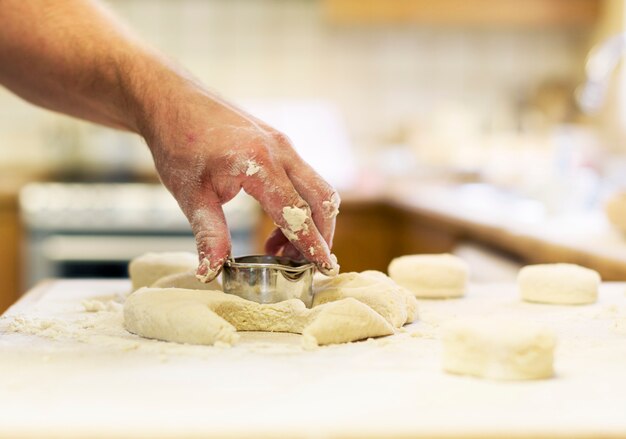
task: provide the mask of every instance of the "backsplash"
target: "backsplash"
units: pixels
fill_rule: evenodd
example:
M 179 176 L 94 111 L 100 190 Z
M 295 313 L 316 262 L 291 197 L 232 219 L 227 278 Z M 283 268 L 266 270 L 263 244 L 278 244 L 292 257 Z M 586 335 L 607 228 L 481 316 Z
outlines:
M 358 150 L 368 150 L 388 141 L 401 126 L 450 103 L 467 107 L 479 114 L 478 123 L 487 123 L 505 112 L 515 115 L 515 105 L 522 96 L 548 80 L 579 81 L 588 44 L 588 33 L 570 30 L 479 30 L 406 26 L 400 27 L 336 27 L 325 22 L 319 2 L 310 0 L 108 0 L 108 4 L 133 28 L 147 40 L 179 61 L 209 86 L 234 101 L 263 100 L 325 100 L 335 103 L 346 121 L 351 141 Z M 0 90 L 0 162 L 5 163 L 46 163 L 64 159 L 52 143 L 63 142 L 64 137 L 51 135 L 68 128 L 94 136 L 105 129 L 95 128 L 28 106 L 4 90 Z M 149 166 L 149 156 L 140 141 L 120 133 L 124 146 L 142 166 Z

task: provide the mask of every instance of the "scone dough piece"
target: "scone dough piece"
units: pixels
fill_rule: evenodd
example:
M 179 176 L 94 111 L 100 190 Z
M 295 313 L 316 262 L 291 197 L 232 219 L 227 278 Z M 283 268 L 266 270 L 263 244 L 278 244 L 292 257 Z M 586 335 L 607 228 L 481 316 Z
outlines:
M 148 338 L 183 343 L 212 345 L 218 341 L 229 344 L 234 344 L 239 338 L 234 326 L 214 312 L 209 305 L 215 301 L 215 296 L 208 291 L 173 289 L 156 289 L 142 288 L 128 297 L 124 305 L 124 327 L 130 332 Z
M 468 265 L 461 259 L 449 254 L 424 254 L 422 255 L 411 255 L 399 257 L 392 260 L 388 268 L 390 278 L 413 293 L 417 298 L 454 298 L 463 296 L 465 293 L 469 271 Z
M 557 264 L 540 264 L 523 267 L 518 274 L 518 281 L 521 297 L 524 301 L 552 304 L 572 305 L 593 303 L 597 300 L 598 290 L 601 280 L 599 273 L 593 270 L 573 264 L 561 263 Z
M 302 301 L 294 299 L 274 304 L 260 304 L 218 291 L 191 290 L 172 288 L 142 288 L 129 296 L 124 306 L 124 326 L 130 332 L 145 337 L 174 342 L 211 345 L 217 342 L 232 344 L 238 340 L 237 331 L 291 332 L 305 335 L 302 342 L 308 347 L 336 343 L 340 343 L 393 334 L 395 330 L 384 318 L 366 305 L 354 299 L 349 298 L 319 306 L 313 309 L 307 309 Z
M 177 288 L 188 289 L 222 291 L 223 289 L 221 284 L 217 278 L 207 283 L 202 282 L 196 277 L 195 271 L 170 274 L 159 279 L 149 286 L 153 288 Z
M 304 346 L 310 348 L 319 345 L 346 343 L 373 337 L 385 336 L 394 334 L 394 328 L 381 316 L 374 310 L 358 300 L 351 298 L 347 298 L 324 304 L 306 311 L 306 324 L 302 332 Z
M 143 287 L 150 286 L 159 279 L 167 275 L 191 271 L 197 268 L 198 264 L 198 258 L 196 254 L 189 252 L 163 252 L 161 253 L 147 253 L 132 259 L 128 266 L 133 291 Z
M 326 277 L 322 279 L 316 279 L 314 283 L 314 294 L 313 307 L 326 303 L 348 298 L 353 298 L 367 305 L 383 317 L 393 326 L 397 328 L 414 321 L 417 317 L 417 301 L 411 294 L 397 284 L 391 279 L 381 272 L 370 270 L 371 271 L 342 273 L 334 277 Z
M 496 380 L 527 380 L 548 378 L 553 375 L 553 355 L 556 344 L 556 336 L 549 330 L 535 323 L 500 318 L 488 319 L 482 317 L 457 320 L 445 324 L 442 330 L 443 358 L 443 368 L 446 372 Z
M 406 324 L 415 322 L 418 317 L 418 303 L 413 293 L 406 288 L 400 285 L 384 273 L 374 270 L 369 270 L 361 272 L 362 275 L 377 279 L 395 288 L 397 288 L 404 298 L 407 312 L 407 317 Z

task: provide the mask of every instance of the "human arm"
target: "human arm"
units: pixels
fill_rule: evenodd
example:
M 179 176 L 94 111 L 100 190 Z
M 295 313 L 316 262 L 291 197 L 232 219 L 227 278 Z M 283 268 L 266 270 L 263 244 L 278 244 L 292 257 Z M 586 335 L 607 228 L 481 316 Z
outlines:
M 213 278 L 230 252 L 229 234 L 221 206 L 237 194 L 241 188 L 257 199 L 279 228 L 268 241 L 267 251 L 295 256 L 299 252 L 326 273 L 337 271 L 330 250 L 339 200 L 334 190 L 299 157 L 285 136 L 211 92 L 184 71 L 142 43 L 120 24 L 98 2 L 85 0 L 0 0 L 0 82 L 20 96 L 40 106 L 106 125 L 140 134 L 146 141 L 153 155 L 157 170 L 164 184 L 172 193 L 189 220 L 196 238 L 200 262 L 198 274 L 204 281 Z

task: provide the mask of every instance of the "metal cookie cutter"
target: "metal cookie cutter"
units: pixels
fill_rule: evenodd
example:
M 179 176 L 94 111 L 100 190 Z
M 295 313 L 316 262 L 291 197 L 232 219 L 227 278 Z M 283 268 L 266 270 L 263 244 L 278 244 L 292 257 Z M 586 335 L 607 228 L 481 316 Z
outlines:
M 242 298 L 260 303 L 274 303 L 295 298 L 302 300 L 307 307 L 311 307 L 313 298 L 312 285 L 315 267 L 312 263 L 304 262 L 298 262 L 286 257 L 280 257 L 265 255 L 252 255 L 228 259 L 224 264 L 222 278 L 224 292 L 242 297 Z

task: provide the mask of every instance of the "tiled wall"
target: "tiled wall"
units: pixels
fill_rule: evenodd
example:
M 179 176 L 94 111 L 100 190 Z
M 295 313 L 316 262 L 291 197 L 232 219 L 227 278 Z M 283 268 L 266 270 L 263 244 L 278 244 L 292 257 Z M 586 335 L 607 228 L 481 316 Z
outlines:
M 352 139 L 357 147 L 366 148 L 385 142 L 403 122 L 417 118 L 443 103 L 456 102 L 487 115 L 509 108 L 515 99 L 546 79 L 561 78 L 575 80 L 580 76 L 587 45 L 587 35 L 581 32 L 556 30 L 481 30 L 435 29 L 424 27 L 334 27 L 324 21 L 319 2 L 312 0 L 108 0 L 109 5 L 147 40 L 177 59 L 208 85 L 235 100 L 243 99 L 284 98 L 295 99 L 322 98 L 336 102 L 346 118 Z M 0 95 L 0 160 L 23 155 L 42 161 L 47 157 L 39 150 L 50 141 L 49 134 L 60 119 L 29 107 L 2 91 Z M 7 152 L 11 145 L 21 145 L 19 152 Z

